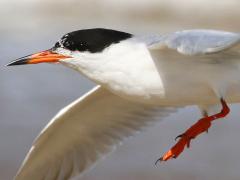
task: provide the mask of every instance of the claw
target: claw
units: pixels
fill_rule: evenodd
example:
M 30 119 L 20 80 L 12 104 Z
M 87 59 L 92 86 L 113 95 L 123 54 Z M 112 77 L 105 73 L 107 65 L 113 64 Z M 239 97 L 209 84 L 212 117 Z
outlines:
M 161 162 L 162 160 L 163 162 L 163 158 L 162 157 L 156 160 L 158 161 L 155 162 L 155 166 L 157 166 L 157 164 Z
M 183 137 L 184 135 L 185 134 L 182 134 L 178 135 L 175 139 L 175 141 L 178 140 L 178 139 Z

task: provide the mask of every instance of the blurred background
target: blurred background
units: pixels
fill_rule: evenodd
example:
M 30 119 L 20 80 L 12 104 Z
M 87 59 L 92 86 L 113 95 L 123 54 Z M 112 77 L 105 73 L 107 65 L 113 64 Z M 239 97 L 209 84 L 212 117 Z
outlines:
M 0 0 L 0 134 L 0 180 L 11 180 L 16 172 L 30 147 L 32 142 L 40 131 L 59 110 L 92 88 L 94 84 L 74 71 L 58 65 L 50 65 L 46 64 L 35 66 L 7 67 L 3 66 L 14 59 L 31 53 L 49 48 L 64 34 L 77 29 L 98 27 L 111 28 L 138 34 L 145 33 L 164 33 L 183 29 L 202 28 L 219 29 L 229 31 L 240 32 L 240 8 L 240 0 L 220 0 L 216 1 L 202 0 L 120 0 L 90 0 L 86 1 L 76 0 Z M 174 138 L 195 122 L 201 116 L 196 107 L 190 107 L 182 109 L 176 114 L 172 115 L 144 132 L 128 140 L 114 152 L 83 177 L 82 180 L 118 180 L 122 179 L 131 180 L 170 180 L 174 179 L 183 180 L 240 180 L 240 155 L 240 145 L 239 141 L 240 129 L 239 105 L 233 105 L 231 114 L 227 119 L 216 122 L 207 135 L 203 135 L 194 141 L 190 150 L 186 150 L 178 159 L 154 166 L 154 162 L 175 143 Z

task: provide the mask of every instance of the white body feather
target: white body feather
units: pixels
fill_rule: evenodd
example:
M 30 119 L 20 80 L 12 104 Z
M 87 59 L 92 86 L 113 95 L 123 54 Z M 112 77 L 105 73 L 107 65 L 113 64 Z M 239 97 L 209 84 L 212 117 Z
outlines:
M 136 37 L 110 46 L 101 53 L 72 53 L 63 49 L 58 50 L 59 53 L 72 56 L 75 58 L 62 60 L 61 63 L 76 70 L 102 86 L 96 88 L 83 97 L 66 107 L 49 123 L 36 140 L 17 175 L 15 180 L 59 180 L 68 179 L 82 173 L 98 160 L 102 155 L 110 151 L 114 145 L 118 143 L 125 137 L 131 135 L 134 131 L 139 130 L 154 117 L 163 118 L 174 110 L 163 106 L 199 105 L 204 108 L 217 103 L 221 95 L 229 102 L 240 102 L 240 76 L 239 69 L 240 61 L 239 34 L 216 31 L 195 30 L 174 33 L 163 36 L 148 36 Z
M 163 36 L 150 36 L 136 37 L 111 46 L 101 53 L 92 54 L 90 53 L 82 53 L 70 54 L 75 58 L 72 60 L 62 60 L 62 63 L 67 66 L 72 67 L 97 83 L 102 85 L 114 93 L 130 100 L 157 105 L 176 105 L 211 104 L 218 103 L 219 96 L 226 96 L 226 99 L 231 102 L 238 102 L 240 99 L 239 89 L 240 91 L 240 44 L 240 35 L 238 34 L 216 31 L 198 30 L 188 31 L 179 32 Z

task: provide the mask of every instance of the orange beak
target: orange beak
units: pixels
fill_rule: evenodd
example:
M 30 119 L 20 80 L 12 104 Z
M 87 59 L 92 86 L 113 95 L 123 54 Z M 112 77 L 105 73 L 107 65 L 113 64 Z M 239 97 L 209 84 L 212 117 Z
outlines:
M 70 56 L 67 56 L 59 54 L 50 50 L 45 50 L 47 51 L 44 51 L 30 55 L 25 56 L 21 58 L 17 59 L 14 61 L 9 63 L 7 66 L 19 65 L 30 64 L 47 63 L 55 63 L 62 59 L 71 58 Z

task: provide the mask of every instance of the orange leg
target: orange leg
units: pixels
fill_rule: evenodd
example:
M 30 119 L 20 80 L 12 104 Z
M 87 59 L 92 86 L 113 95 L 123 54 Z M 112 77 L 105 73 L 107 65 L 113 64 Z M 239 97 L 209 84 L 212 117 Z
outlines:
M 186 132 L 176 138 L 180 138 L 180 140 L 166 153 L 159 159 L 158 159 L 156 163 L 159 161 L 166 161 L 172 158 L 177 158 L 183 151 L 186 145 L 189 149 L 190 145 L 190 141 L 196 137 L 200 134 L 204 132 L 208 131 L 211 125 L 211 122 L 217 119 L 225 117 L 230 111 L 230 110 L 226 103 L 223 99 L 221 99 L 222 111 L 214 115 L 204 117 L 201 119 L 186 131 Z

